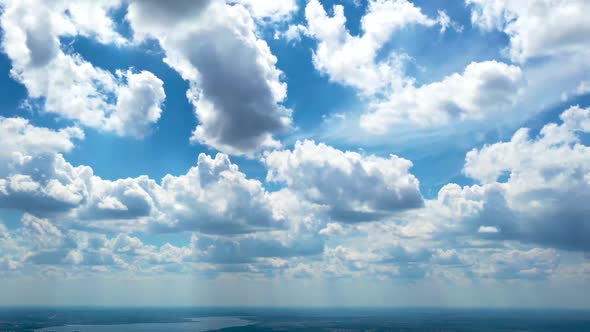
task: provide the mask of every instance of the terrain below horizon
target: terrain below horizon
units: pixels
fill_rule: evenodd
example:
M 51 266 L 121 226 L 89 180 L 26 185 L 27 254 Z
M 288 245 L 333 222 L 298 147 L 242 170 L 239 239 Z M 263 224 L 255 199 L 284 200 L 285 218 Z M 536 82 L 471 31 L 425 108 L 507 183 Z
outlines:
M 121 331 L 125 332 L 148 331 L 232 331 L 393 331 L 420 332 L 433 331 L 530 332 L 590 332 L 590 311 L 546 309 L 455 309 L 433 308 L 178 308 L 121 308 L 57 307 L 51 308 L 19 307 L 13 308 L 5 307 L 0 309 L 0 331 L 27 331 L 54 332 L 85 331 L 92 332 Z

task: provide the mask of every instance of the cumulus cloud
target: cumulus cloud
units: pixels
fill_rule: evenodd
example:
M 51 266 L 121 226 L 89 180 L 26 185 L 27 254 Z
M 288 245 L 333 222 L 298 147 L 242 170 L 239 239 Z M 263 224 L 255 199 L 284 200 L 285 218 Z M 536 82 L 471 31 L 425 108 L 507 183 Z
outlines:
M 508 241 L 573 250 L 587 250 L 587 211 L 578 199 L 584 200 L 588 189 L 587 149 L 578 135 L 589 131 L 589 109 L 572 107 L 561 115 L 562 124 L 547 124 L 536 138 L 530 138 L 524 129 L 517 132 L 511 141 L 489 145 L 468 153 L 464 172 L 480 184 L 463 187 L 453 184 L 442 187 L 437 200 L 423 202 L 415 177 L 409 173 L 411 162 L 394 156 L 384 158 L 339 150 L 309 141 L 297 143 L 293 149 L 268 152 L 263 161 L 269 171 L 269 180 L 285 182 L 286 188 L 273 192 L 266 191 L 260 181 L 248 179 L 223 153 L 213 157 L 201 154 L 196 165 L 183 175 L 166 177 L 159 183 L 145 176 L 131 179 L 106 180 L 94 175 L 90 166 L 71 166 L 59 153 L 73 148 L 71 140 L 80 135 L 77 129 L 51 130 L 32 126 L 22 119 L 3 119 L 0 135 L 13 134 L 23 144 L 11 148 L 22 164 L 10 161 L 10 173 L 2 173 L 3 206 L 25 210 L 21 228 L 11 231 L 0 227 L 0 246 L 6 254 L 2 261 L 4 271 L 15 271 L 25 266 L 56 266 L 82 271 L 113 271 L 124 270 L 147 273 L 195 269 L 209 274 L 238 273 L 271 275 L 279 272 L 292 277 L 323 277 L 366 276 L 409 281 L 443 275 L 456 277 L 506 279 L 544 279 L 554 274 L 559 263 L 559 251 L 545 248 L 504 248 L 499 243 Z M 125 234 L 110 235 L 114 229 L 115 233 L 145 231 L 193 231 L 192 240 L 184 246 L 145 244 L 140 238 Z M 386 221 L 350 225 L 345 228 L 329 219 L 351 222 L 372 219 L 377 214 Z M 42 210 L 43 204 L 59 206 L 57 198 L 64 204 L 61 210 Z M 15 205 L 17 194 L 26 194 L 27 205 Z M 476 240 L 495 241 L 497 245 L 473 244 Z M 52 195 L 51 185 L 61 189 L 61 195 Z M 111 228 L 123 220 L 127 228 Z M 41 133 L 50 139 L 43 141 L 34 138 Z M 455 247 L 454 238 L 464 243 Z M 366 240 L 353 241 L 360 236 Z
M 74 127 L 62 129 L 56 131 L 31 125 L 27 120 L 20 118 L 0 118 L 0 139 L 3 143 L 4 148 L 0 153 L 0 207 L 15 208 L 38 212 L 63 211 L 77 206 L 84 198 L 84 183 L 77 179 L 86 172 L 86 168 L 75 168 L 68 164 L 59 153 L 70 151 L 74 145 L 73 140 L 83 138 L 83 132 L 79 129 Z
M 230 269 L 238 269 L 234 272 L 251 272 L 271 274 L 284 267 L 282 262 L 279 267 L 275 264 L 287 259 L 294 259 L 299 257 L 318 256 L 324 251 L 324 237 L 318 235 L 320 229 L 325 226 L 326 220 L 325 209 L 313 203 L 303 200 L 288 188 L 268 194 L 275 217 L 285 221 L 280 229 L 271 229 L 243 234 L 222 234 L 216 235 L 194 234 L 191 241 L 192 255 L 192 261 L 204 261 L 214 264 L 229 264 L 236 265 Z M 228 267 L 215 267 L 210 270 L 216 273 L 228 272 Z
M 523 128 L 515 133 L 510 141 L 487 145 L 480 149 L 474 149 L 467 154 L 464 171 L 466 175 L 480 182 L 476 185 L 461 187 L 455 184 L 446 185 L 439 192 L 438 201 L 452 212 L 455 217 L 462 221 L 468 231 L 478 232 L 489 238 L 515 240 L 527 243 L 533 243 L 570 250 L 586 251 L 590 249 L 586 240 L 590 236 L 588 218 L 590 211 L 584 201 L 590 198 L 590 171 L 589 167 L 590 149 L 581 141 L 580 134 L 589 132 L 589 110 L 574 106 L 561 114 L 561 124 L 550 123 L 544 126 L 537 137 L 530 138 L 529 129 Z
M 404 84 L 403 64 L 404 56 L 393 53 L 383 60 L 377 60 L 378 51 L 390 40 L 394 33 L 408 26 L 417 25 L 432 26 L 436 24 L 436 20 L 430 18 L 423 14 L 420 8 L 405 0 L 369 0 L 367 11 L 361 21 L 361 36 L 353 36 L 346 28 L 346 19 L 343 5 L 335 5 L 333 9 L 334 15 L 329 17 L 319 0 L 310 0 L 305 9 L 305 15 L 307 22 L 307 33 L 319 42 L 313 54 L 313 63 L 317 70 L 328 75 L 331 80 L 354 87 L 368 95 L 374 94 L 384 89 L 396 88 Z
M 301 40 L 302 36 L 307 35 L 308 31 L 307 27 L 301 24 L 293 24 L 288 26 L 287 30 L 283 31 L 276 31 L 274 37 L 275 39 L 279 39 L 284 38 L 288 42 L 297 42 Z
M 87 180 L 88 184 L 87 198 L 84 204 L 78 207 L 75 212 L 77 220 L 81 218 L 82 222 L 89 220 L 106 220 L 129 219 L 133 220 L 145 217 L 150 217 L 157 212 L 156 202 L 157 204 L 156 192 L 158 185 L 155 181 L 145 176 L 141 176 L 136 178 L 118 179 L 113 181 L 101 179 L 100 177 L 94 176 Z
M 546 278 L 554 273 L 559 261 L 557 251 L 548 249 L 493 249 L 490 254 L 469 252 L 469 241 L 451 251 L 449 236 L 492 241 L 516 241 L 573 250 L 588 250 L 585 218 L 589 213 L 579 201 L 588 191 L 587 148 L 578 136 L 590 130 L 590 110 L 575 106 L 561 114 L 562 124 L 547 124 L 536 138 L 530 138 L 526 130 L 519 130 L 511 141 L 489 145 L 468 153 L 464 172 L 481 184 L 462 187 L 450 183 L 441 190 L 436 201 L 427 201 L 423 209 L 408 209 L 398 192 L 420 198 L 417 181 L 408 171 L 412 163 L 397 157 L 383 158 L 342 151 L 309 141 L 297 143 L 293 150 L 269 152 L 264 158 L 271 180 L 287 183 L 286 189 L 268 193 L 259 181 L 248 179 L 223 153 L 213 157 L 201 154 L 196 166 L 183 175 L 165 177 L 160 184 L 144 176 L 130 179 L 105 180 L 93 175 L 91 167 L 70 165 L 58 152 L 72 149 L 72 140 L 82 134 L 76 129 L 51 130 L 35 127 L 21 119 L 3 119 L 0 136 L 12 135 L 22 144 L 11 147 L 8 173 L 2 173 L 3 206 L 33 212 L 24 215 L 22 228 L 12 232 L 0 228 L 0 245 L 6 254 L 2 262 L 4 271 L 15 271 L 25 265 L 70 267 L 75 269 L 130 270 L 145 273 L 156 271 L 181 271 L 186 264 L 211 264 L 203 270 L 212 273 L 248 273 L 267 274 L 282 271 L 287 275 L 336 277 L 362 275 L 409 280 L 428 278 L 436 273 L 455 273 L 454 269 L 470 267 L 462 271 L 471 278 L 517 279 Z M 156 229 L 196 231 L 190 244 L 180 247 L 169 244 L 159 247 L 144 244 L 139 238 L 124 234 L 111 237 L 74 229 L 86 224 L 86 230 L 105 232 L 117 220 L 127 220 L 127 227 L 116 232 Z M 360 249 L 357 245 L 326 248 L 327 237 L 356 236 L 366 230 L 370 245 Z M 332 218 L 350 222 L 371 214 L 383 212 L 388 221 L 348 227 L 345 234 L 341 225 L 327 222 Z M 324 258 L 310 265 L 289 263 L 309 256 Z M 333 176 L 334 191 L 324 190 L 327 173 Z M 41 211 L 43 206 L 59 206 L 62 201 L 62 210 Z M 20 194 L 28 204 L 14 205 Z M 357 189 L 369 186 L 378 196 Z M 334 213 L 335 209 L 353 211 L 346 215 Z M 43 134 L 48 140 L 36 139 Z
M 56 131 L 33 126 L 21 118 L 1 118 L 0 123 L 0 138 L 4 137 L 7 142 L 6 149 L 0 155 L 2 166 L 0 170 L 0 207 L 17 209 L 44 216 L 60 213 L 62 218 L 73 220 L 72 226 L 100 229 L 138 230 L 150 227 L 161 230 L 187 230 L 208 233 L 246 233 L 258 230 L 286 228 L 285 222 L 291 212 L 285 202 L 274 208 L 271 194 L 267 192 L 260 181 L 249 179 L 239 169 L 237 165 L 231 163 L 227 155 L 219 154 L 214 158 L 203 154 L 199 155 L 197 164 L 184 175 L 177 176 L 167 175 L 158 183 L 146 176 L 114 180 L 106 180 L 95 175 L 91 167 L 70 165 L 59 152 L 68 152 L 73 146 L 72 140 L 83 135 L 77 128 L 68 128 Z M 111 222 L 119 220 L 120 224 Z
M 2 143 L 2 148 L 0 151 L 0 157 L 5 162 L 7 158 L 11 158 L 14 154 L 33 155 L 47 153 L 68 152 L 74 148 L 74 139 L 83 139 L 84 135 L 83 131 L 76 127 L 70 127 L 59 130 L 52 130 L 47 128 L 37 127 L 30 124 L 29 121 L 23 118 L 10 118 L 0 117 L 0 140 Z
M 149 129 L 160 117 L 162 104 L 165 98 L 162 81 L 149 72 L 120 72 L 116 75 L 92 65 L 77 54 L 63 51 L 60 38 L 81 35 L 94 36 L 103 42 L 119 42 L 123 39 L 112 31 L 112 21 L 106 12 L 120 5 L 119 1 L 79 2 L 47 2 L 31 0 L 29 1 L 8 1 L 3 4 L 3 11 L 0 23 L 4 32 L 2 46 L 12 63 L 11 76 L 27 88 L 29 98 L 43 100 L 43 110 L 97 129 L 115 132 L 120 135 L 141 137 L 149 133 Z
M 108 271 L 125 270 L 138 273 L 148 273 L 168 271 L 177 272 L 186 269 L 202 269 L 204 264 L 209 264 L 203 271 L 214 274 L 233 272 L 272 274 L 286 266 L 284 259 L 319 255 L 323 250 L 323 240 L 315 235 L 320 224 L 316 220 L 294 219 L 287 229 L 268 232 L 260 232 L 245 234 L 229 234 L 222 232 L 218 235 L 206 235 L 202 233 L 193 233 L 190 243 L 180 247 L 167 243 L 159 247 L 146 244 L 139 238 L 123 233 L 111 236 L 93 231 L 79 230 L 47 218 L 40 218 L 30 214 L 24 214 L 21 227 L 9 232 L 4 227 L 0 228 L 0 247 L 7 253 L 14 252 L 5 263 L 14 265 L 29 264 L 36 266 L 54 266 L 87 272 L 91 270 Z
M 166 53 L 165 61 L 188 81 L 191 87 L 187 94 L 194 107 L 199 123 L 193 134 L 192 140 L 232 154 L 251 154 L 264 147 L 277 147 L 280 143 L 272 136 L 286 131 L 291 126 L 291 111 L 280 104 L 286 97 L 286 84 L 281 81 L 281 71 L 276 68 L 277 60 L 264 40 L 257 38 L 256 25 L 248 10 L 240 4 L 229 5 L 219 1 L 200 2 L 196 7 L 182 2 L 169 6 L 150 1 L 137 1 L 130 3 L 127 16 L 137 40 L 156 38 Z M 169 18 L 160 20 L 160 15 Z
M 331 218 L 347 222 L 375 220 L 389 213 L 422 206 L 422 197 L 419 190 L 419 182 L 415 176 L 408 172 L 413 163 L 405 159 L 392 155 L 388 158 L 383 158 L 372 155 L 365 156 L 355 152 L 341 151 L 321 143 L 317 144 L 312 141 L 297 142 L 292 150 L 279 150 L 268 153 L 264 156 L 264 162 L 268 170 L 267 180 L 286 183 L 288 187 L 309 201 L 329 207 Z
M 284 227 L 284 220 L 274 215 L 270 202 L 269 195 L 259 181 L 246 178 L 245 174 L 239 171 L 238 166 L 231 163 L 227 155 L 217 154 L 214 159 L 202 153 L 198 159 L 197 166 L 190 169 L 186 175 L 176 176 L 167 175 L 162 181 L 161 188 L 158 196 L 160 207 L 168 215 L 161 226 L 184 229 L 206 233 L 246 233 L 261 229 L 276 228 Z
M 17 174 L 11 175 L 5 178 L 0 178 L 0 207 L 21 209 L 27 211 L 39 213 L 43 213 L 65 211 L 74 208 L 84 200 L 84 183 L 75 178 L 69 176 L 75 174 L 80 170 L 67 165 L 60 155 L 55 155 L 54 160 L 50 157 L 42 157 L 33 159 L 17 166 L 23 167 L 23 172 L 28 174 Z M 53 172 L 58 167 L 65 166 L 67 167 L 60 169 L 69 172 L 60 174 Z M 47 173 L 35 169 L 36 164 L 40 167 L 46 167 Z M 54 177 L 43 178 L 47 175 Z
M 462 74 L 455 73 L 438 82 L 427 84 L 417 87 L 410 85 L 397 92 L 392 94 L 385 100 L 374 101 L 370 106 L 370 111 L 361 116 L 361 126 L 371 132 L 385 133 L 397 125 L 409 123 L 421 127 L 434 127 L 448 124 L 452 121 L 474 119 L 480 119 L 511 110 L 519 94 L 519 90 L 524 87 L 523 73 L 519 67 L 494 61 L 472 63 L 467 66 Z
M 590 109 L 573 106 L 560 115 L 561 123 L 550 123 L 544 126 L 536 136 L 532 136 L 527 129 L 519 129 L 509 141 L 486 145 L 467 154 L 463 172 L 478 184 L 463 186 L 448 184 L 442 187 L 435 200 L 426 200 L 423 208 L 407 210 L 386 218 L 384 222 L 360 224 L 348 228 L 344 245 L 325 249 L 324 265 L 315 265 L 316 270 L 335 276 L 353 276 L 361 273 L 370 276 L 412 280 L 426 278 L 444 278 L 458 282 L 483 279 L 504 280 L 546 279 L 558 275 L 560 264 L 560 250 L 587 252 L 588 220 L 590 213 L 583 202 L 588 199 L 588 147 L 584 144 L 589 122 Z M 563 273 L 579 278 L 575 271 L 566 267 Z M 363 243 L 352 240 L 363 238 Z M 325 227 L 323 232 L 327 233 L 330 227 Z
M 62 235 L 63 241 L 53 243 L 52 247 L 41 250 L 37 248 L 30 248 L 25 260 L 37 266 L 49 265 L 67 267 L 74 271 L 86 272 L 97 271 L 101 272 L 123 270 L 134 273 L 150 272 L 155 269 L 162 271 L 158 268 L 176 266 L 176 270 L 181 270 L 185 258 L 189 256 L 190 252 L 187 248 L 176 247 L 168 243 L 159 247 L 145 244 L 138 238 L 123 234 L 110 238 L 104 235 L 77 231 L 70 231 Z M 28 226 L 24 225 L 25 231 Z
M 155 123 L 159 120 L 162 111 L 161 107 L 165 98 L 165 94 L 162 81 L 150 72 L 144 71 L 137 73 L 129 72 L 118 74 L 126 80 L 126 84 L 121 86 L 117 93 L 117 98 L 116 111 L 111 114 L 106 123 L 106 128 L 113 131 L 122 136 L 127 135 L 138 137 L 142 137 L 149 133 L 151 125 Z
M 590 43 L 590 25 L 585 14 L 590 10 L 590 4 L 585 0 L 568 0 L 548 1 L 542 0 L 520 1 L 492 0 L 466 0 L 467 4 L 471 6 L 472 13 L 471 17 L 472 23 L 486 30 L 496 29 L 505 32 L 510 38 L 509 55 L 512 60 L 518 62 L 524 62 L 532 58 L 547 56 L 574 55 L 587 56 Z
M 276 0 L 270 1 L 248 0 L 230 0 L 229 3 L 239 3 L 246 7 L 250 12 L 252 16 L 258 20 L 268 21 L 273 22 L 288 21 L 291 17 L 298 9 L 297 0 Z
M 283 34 L 287 38 L 297 39 L 303 33 L 317 40 L 318 44 L 313 54 L 314 67 L 319 71 L 327 74 L 331 80 L 356 88 L 367 101 L 368 109 L 360 117 L 360 126 L 370 134 L 384 134 L 403 125 L 411 125 L 417 127 L 433 127 L 447 125 L 453 121 L 480 120 L 511 109 L 524 85 L 523 73 L 519 67 L 494 61 L 476 62 L 469 64 L 462 73 L 454 73 L 439 81 L 417 86 L 414 79 L 406 75 L 404 66 L 409 56 L 399 52 L 390 51 L 384 55 L 380 51 L 387 42 L 391 41 L 395 33 L 409 26 L 418 25 L 429 27 L 439 24 L 443 33 L 450 28 L 460 31 L 460 27 L 443 11 L 439 11 L 438 18 L 431 18 L 422 13 L 420 8 L 405 0 L 389 0 L 369 1 L 367 11 L 361 20 L 361 34 L 353 37 L 347 29 L 343 6 L 339 5 L 334 6 L 334 16 L 329 16 L 318 0 L 308 2 L 306 10 L 307 27 L 293 26 Z

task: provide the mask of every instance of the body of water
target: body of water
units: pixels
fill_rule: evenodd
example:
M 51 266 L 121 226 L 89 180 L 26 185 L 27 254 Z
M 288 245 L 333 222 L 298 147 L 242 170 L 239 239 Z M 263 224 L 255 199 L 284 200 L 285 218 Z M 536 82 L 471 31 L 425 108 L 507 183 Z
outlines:
M 193 322 L 168 323 L 152 323 L 130 324 L 104 325 L 70 325 L 46 328 L 35 330 L 38 332 L 115 332 L 119 331 L 124 332 L 159 332 L 163 331 L 176 332 L 198 332 L 214 330 L 230 327 L 238 327 L 252 324 L 254 322 L 235 317 L 203 317 L 201 318 L 195 318 Z

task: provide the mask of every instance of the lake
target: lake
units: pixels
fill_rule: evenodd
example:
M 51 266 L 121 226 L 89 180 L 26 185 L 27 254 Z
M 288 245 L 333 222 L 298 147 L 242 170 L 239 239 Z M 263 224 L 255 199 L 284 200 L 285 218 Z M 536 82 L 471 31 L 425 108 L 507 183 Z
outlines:
M 193 319 L 194 321 L 174 323 L 151 323 L 129 324 L 103 325 L 70 325 L 37 329 L 36 332 L 114 332 L 118 331 L 125 332 L 154 332 L 158 331 L 181 332 L 198 332 L 214 330 L 231 327 L 236 327 L 250 325 L 255 322 L 235 317 L 203 317 Z

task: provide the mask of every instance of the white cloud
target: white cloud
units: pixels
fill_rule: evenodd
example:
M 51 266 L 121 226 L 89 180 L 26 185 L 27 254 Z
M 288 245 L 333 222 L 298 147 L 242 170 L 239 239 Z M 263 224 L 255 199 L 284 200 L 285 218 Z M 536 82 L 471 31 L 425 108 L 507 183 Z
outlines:
M 480 226 L 478 230 L 479 233 L 498 233 L 499 231 L 496 227 L 492 226 Z
M 16 154 L 13 158 L 6 160 L 8 167 L 5 174 L 0 174 L 0 207 L 15 208 L 42 214 L 70 210 L 83 202 L 87 194 L 87 182 L 85 181 L 92 172 L 88 167 L 74 167 L 65 161 L 60 154 L 45 154 L 30 156 Z
M 318 40 L 318 44 L 313 55 L 313 62 L 317 70 L 328 75 L 331 80 L 357 88 L 366 95 L 372 95 L 384 89 L 395 89 L 405 84 L 406 79 L 403 72 L 403 66 L 404 56 L 392 53 L 383 60 L 377 60 L 378 51 L 390 40 L 394 33 L 408 26 L 417 25 L 432 26 L 436 24 L 436 20 L 430 18 L 423 14 L 420 8 L 405 0 L 369 0 L 367 11 L 361 21 L 362 34 L 358 36 L 352 36 L 345 26 L 346 20 L 342 4 L 333 6 L 334 15 L 329 17 L 319 0 L 310 0 L 307 5 L 305 11 L 308 35 Z
M 463 31 L 463 26 L 452 20 L 444 10 L 439 10 L 438 12 L 438 16 L 437 21 L 440 25 L 441 26 L 440 31 L 441 33 L 445 33 L 449 28 L 451 28 L 457 32 L 459 32 L 459 33 Z
M 257 230 L 284 227 L 284 220 L 274 218 L 269 196 L 259 181 L 246 178 L 245 174 L 241 173 L 236 165 L 231 163 L 226 155 L 218 154 L 214 159 L 202 153 L 198 159 L 197 166 L 192 168 L 184 175 L 178 177 L 169 175 L 164 177 L 158 195 L 160 207 L 165 214 L 162 227 L 169 227 L 206 233 L 229 234 L 236 234 L 250 232 Z
M 33 249 L 48 249 L 61 246 L 64 239 L 62 232 L 49 221 L 50 220 L 38 218 L 29 214 L 24 214 L 22 218 L 24 233 L 21 235 L 30 242 Z
M 101 179 L 100 177 L 94 176 L 87 180 L 87 196 L 84 204 L 78 207 L 75 212 L 76 219 L 81 220 L 81 223 L 86 223 L 91 220 L 129 220 L 139 228 L 143 226 L 137 220 L 144 218 L 151 218 L 154 213 L 157 213 L 157 204 L 156 192 L 159 187 L 155 181 L 145 176 L 141 176 L 136 178 L 118 179 L 113 181 Z
M 434 127 L 446 125 L 455 120 L 481 119 L 498 113 L 510 111 L 519 94 L 519 90 L 525 85 L 521 68 L 494 61 L 472 63 L 467 66 L 462 74 L 455 73 L 440 81 L 416 87 L 409 85 L 395 93 L 391 94 L 386 100 L 378 100 L 371 103 L 369 112 L 361 116 L 361 126 L 371 133 L 386 133 L 394 127 L 409 123 L 419 127 Z
M 329 236 L 335 236 L 344 233 L 344 229 L 340 224 L 336 223 L 328 223 L 325 228 L 324 228 L 320 230 L 319 234 Z
M 163 82 L 150 72 L 144 71 L 137 73 L 129 71 L 126 74 L 120 73 L 120 75 L 126 79 L 126 84 L 119 88 L 116 107 L 117 111 L 112 114 L 107 121 L 106 128 L 114 131 L 120 135 L 129 135 L 137 137 L 142 137 L 149 133 L 150 127 L 159 120 L 162 111 L 161 108 L 166 96 L 163 88 Z
M 419 181 L 409 171 L 413 164 L 408 160 L 392 155 L 388 158 L 383 158 L 372 155 L 365 156 L 355 152 L 343 152 L 321 143 L 317 144 L 312 141 L 296 142 L 294 150 L 283 150 L 267 153 L 264 157 L 264 162 L 268 170 L 267 180 L 286 183 L 289 189 L 293 190 L 309 201 L 329 207 L 333 218 L 349 222 L 379 219 L 383 214 L 422 206 L 422 197 L 419 190 Z
M 74 139 L 83 139 L 84 135 L 83 131 L 75 127 L 71 127 L 55 131 L 50 129 L 34 126 L 30 124 L 28 120 L 21 118 L 8 118 L 0 117 L 0 140 L 2 143 L 2 149 L 0 149 L 0 159 L 7 161 L 6 159 L 10 158 L 16 153 L 25 154 L 23 155 L 63 152 L 68 152 L 74 148 Z
M 73 140 L 79 138 L 83 138 L 83 132 L 76 127 L 62 129 L 57 131 L 33 126 L 26 120 L 21 118 L 0 118 L 0 140 L 5 143 L 0 155 L 0 207 L 19 208 L 31 211 L 60 211 L 69 209 L 80 203 L 84 197 L 84 184 L 77 180 L 78 175 L 85 172 L 87 168 L 75 168 L 65 162 L 59 152 L 68 152 L 74 147 Z
M 231 163 L 227 155 L 219 154 L 214 158 L 201 154 L 196 165 L 184 175 L 176 176 L 168 175 L 163 178 L 160 184 L 146 176 L 114 180 L 106 180 L 94 175 L 91 167 L 70 165 L 59 152 L 69 151 L 73 146 L 71 139 L 83 134 L 77 129 L 69 128 L 57 131 L 31 126 L 25 119 L 0 119 L 0 137 L 5 137 L 7 141 L 17 143 L 7 145 L 6 153 L 0 154 L 3 166 L 0 170 L 0 206 L 17 209 L 45 216 L 60 214 L 57 220 L 65 219 L 71 220 L 70 227 L 125 231 L 155 229 L 200 231 L 204 233 L 244 233 L 262 230 L 287 228 L 285 220 L 290 212 L 289 208 L 278 203 L 275 211 L 271 197 L 259 181 L 250 179 L 238 169 L 237 165 Z
M 505 172 L 509 172 L 510 181 L 519 180 L 520 176 L 525 176 L 529 180 L 535 179 L 536 181 L 528 181 L 526 186 L 536 186 L 551 180 L 562 181 L 570 179 L 564 172 L 572 172 L 575 166 L 580 166 L 584 171 L 583 162 L 587 156 L 587 147 L 580 143 L 576 133 L 590 131 L 590 110 L 574 106 L 562 113 L 560 117 L 563 123 L 560 125 L 552 123 L 545 125 L 542 129 L 538 138 L 531 140 L 529 136 L 529 129 L 523 128 L 518 130 L 509 142 L 498 143 L 485 146 L 479 150 L 472 150 L 466 155 L 465 174 L 484 183 L 491 183 L 495 181 Z M 555 170 L 557 174 L 538 174 L 541 172 Z
M 137 74 L 129 71 L 116 76 L 109 72 L 95 67 L 75 53 L 68 53 L 63 50 L 59 38 L 73 36 L 80 34 L 96 36 L 101 42 L 112 42 L 121 41 L 121 37 L 112 32 L 112 22 L 106 12 L 120 4 L 116 1 L 94 2 L 47 2 L 31 0 L 29 1 L 8 1 L 4 3 L 1 24 L 4 34 L 2 46 L 12 63 L 11 76 L 26 87 L 30 98 L 36 99 L 43 98 L 43 111 L 55 113 L 65 118 L 75 120 L 84 125 L 98 129 L 114 131 L 119 134 L 140 137 L 146 134 L 148 127 L 159 119 L 161 111 L 161 105 L 165 97 L 161 81 L 152 74 L 145 71 Z M 132 96 L 135 92 L 141 96 Z M 94 14 L 88 14 L 91 9 Z
M 586 15 L 590 10 L 590 3 L 585 0 L 558 0 L 554 1 L 538 0 L 520 1 L 498 0 L 466 0 L 467 4 L 471 5 L 473 24 L 487 30 L 495 29 L 505 32 L 510 38 L 509 55 L 512 60 L 518 62 L 524 62 L 532 58 L 547 56 L 576 55 L 587 57 L 590 43 L 590 23 Z
M 138 41 L 151 37 L 157 39 L 166 53 L 165 61 L 191 83 L 187 96 L 194 106 L 199 123 L 191 139 L 229 153 L 250 155 L 264 147 L 275 147 L 280 144 L 272 136 L 290 129 L 292 112 L 281 105 L 286 96 L 286 84 L 281 81 L 281 71 L 276 68 L 277 60 L 264 40 L 257 38 L 256 25 L 249 12 L 240 4 L 230 5 L 217 1 L 202 2 L 197 6 L 190 2 L 178 2 L 171 6 L 149 1 L 145 2 L 134 2 L 130 4 L 127 17 Z
M 114 23 L 109 12 L 113 9 L 122 6 L 122 0 L 87 0 L 85 1 L 64 1 L 67 6 L 68 17 L 75 26 L 77 34 L 90 37 L 96 37 L 101 43 L 105 43 L 125 44 L 127 41 L 116 32 Z
M 516 240 L 526 243 L 533 243 L 571 250 L 590 250 L 586 239 L 589 235 L 588 218 L 590 211 L 584 202 L 590 198 L 590 148 L 582 143 L 579 134 L 590 132 L 590 110 L 575 106 L 568 109 L 561 116 L 562 124 L 549 123 L 542 128 L 538 137 L 531 138 L 528 129 L 522 128 L 515 133 L 510 141 L 487 145 L 478 150 L 474 149 L 467 154 L 464 171 L 466 175 L 480 182 L 482 184 L 460 187 L 455 184 L 448 184 L 440 190 L 438 200 L 444 207 L 449 208 L 454 219 L 462 221 L 461 225 L 467 232 L 495 228 L 496 233 L 484 232 L 483 234 L 494 239 Z
M 451 28 L 461 32 L 461 27 L 443 11 L 439 11 L 438 19 L 430 18 L 423 14 L 420 8 L 405 0 L 389 0 L 369 1 L 368 9 L 361 21 L 361 34 L 353 37 L 346 28 L 346 19 L 342 5 L 334 5 L 334 16 L 329 16 L 318 0 L 311 0 L 306 7 L 307 26 L 305 34 L 319 41 L 312 58 L 316 69 L 328 75 L 331 80 L 356 88 L 366 99 L 369 108 L 360 117 L 360 127 L 370 134 L 385 134 L 400 126 L 427 127 L 441 127 L 454 121 L 479 120 L 504 112 L 510 111 L 525 84 L 521 68 L 495 61 L 473 62 L 466 67 L 463 73 L 454 73 L 440 81 L 417 86 L 414 79 L 406 75 L 404 65 L 409 56 L 399 52 L 391 51 L 384 55 L 378 55 L 383 46 L 392 39 L 395 33 L 409 26 L 418 25 L 429 27 L 440 24 L 442 33 Z M 299 30 L 293 27 L 294 38 L 298 36 L 295 32 Z
M 303 35 L 308 35 L 308 30 L 306 26 L 299 24 L 293 24 L 288 26 L 287 30 L 280 32 L 282 31 L 277 31 L 274 36 L 275 39 L 279 39 L 283 38 L 288 42 L 300 41 Z
M 23 209 L 55 203 L 48 194 L 51 181 L 59 183 L 54 190 L 64 201 L 67 193 L 76 193 L 85 198 L 61 211 L 55 211 L 43 217 L 25 214 L 22 227 L 12 232 L 0 227 L 0 247 L 8 254 L 3 258 L 4 270 L 16 271 L 25 266 L 62 266 L 78 272 L 127 270 L 136 273 L 175 272 L 193 269 L 214 274 L 233 273 L 317 277 L 363 276 L 412 280 L 447 275 L 457 278 L 540 279 L 554 274 L 559 261 L 558 252 L 552 249 L 469 249 L 478 238 L 493 241 L 516 241 L 576 250 L 586 250 L 583 218 L 588 213 L 579 201 L 588 191 L 587 148 L 580 143 L 576 133 L 588 131 L 590 110 L 574 106 L 561 115 L 563 125 L 548 124 L 534 140 L 518 132 L 510 142 L 494 144 L 468 153 L 464 172 L 483 184 L 470 186 L 446 185 L 436 201 L 426 201 L 425 208 L 401 211 L 399 192 L 407 192 L 420 198 L 417 180 L 408 171 L 412 163 L 397 157 L 383 158 L 342 151 L 308 141 L 296 144 L 293 150 L 269 152 L 265 157 L 270 179 L 287 182 L 287 188 L 268 193 L 259 181 L 247 179 L 226 155 L 219 154 L 214 158 L 201 154 L 197 164 L 184 175 L 165 177 L 160 185 L 147 177 L 109 181 L 93 175 L 90 167 L 69 165 L 57 151 L 72 149 L 68 130 L 53 131 L 31 126 L 21 119 L 14 120 L 22 132 L 34 136 L 40 133 L 55 137 L 47 142 L 49 148 L 41 148 L 40 143 L 26 137 L 20 139 L 30 155 L 23 159 L 34 164 L 30 167 L 15 165 L 4 179 L 5 187 L 17 188 L 28 195 Z M 180 247 L 167 244 L 160 247 L 144 244 L 140 238 L 122 234 L 111 237 L 89 232 L 129 232 L 163 230 L 196 232 L 190 244 Z M 329 217 L 355 221 L 356 213 L 377 212 L 386 211 L 384 221 L 344 227 L 329 221 Z M 328 237 L 347 244 L 325 248 Z M 396 204 L 379 207 L 384 198 L 392 199 Z M 497 182 L 507 169 L 510 173 L 507 182 Z M 322 259 L 302 264 L 310 256 Z M 334 214 L 335 210 L 349 210 L 349 214 Z M 330 183 L 334 191 L 323 190 Z M 567 194 L 576 199 L 570 205 Z
M 8 167 L 0 175 L 0 206 L 26 211 L 22 227 L 16 231 L 18 245 L 12 243 L 9 233 L 2 228 L 2 247 L 5 243 L 21 258 L 11 261 L 42 265 L 73 266 L 86 271 L 85 267 L 107 270 L 118 269 L 136 269 L 143 271 L 151 264 L 155 266 L 170 265 L 166 269 L 179 269 L 182 261 L 218 263 L 253 263 L 252 271 L 271 271 L 272 267 L 266 260 L 279 257 L 297 257 L 320 254 L 323 249 L 323 238 L 317 235 L 326 222 L 325 208 L 301 199 L 289 189 L 268 193 L 261 182 L 247 178 L 223 153 L 213 158 L 201 153 L 197 165 L 182 176 L 166 175 L 160 184 L 146 176 L 114 180 L 105 180 L 93 174 L 92 168 L 85 166 L 71 166 L 59 152 L 72 149 L 72 136 L 82 134 L 72 128 L 56 131 L 32 126 L 22 119 L 4 119 L 1 123 L 0 137 L 12 134 L 22 145 L 12 147 L 9 155 L 3 157 Z M 110 240 L 104 235 L 90 233 L 125 233 L 126 232 L 190 231 L 199 232 L 193 247 L 176 247 L 169 245 L 159 248 L 143 245 L 139 239 L 122 234 Z M 45 141 L 37 141 L 39 134 L 49 138 Z M 25 238 L 34 239 L 34 245 L 26 244 Z
M 252 16 L 258 20 L 268 20 L 272 22 L 287 21 L 291 19 L 291 17 L 298 9 L 296 0 L 229 0 L 228 3 L 239 3 L 245 6 L 250 12 Z

